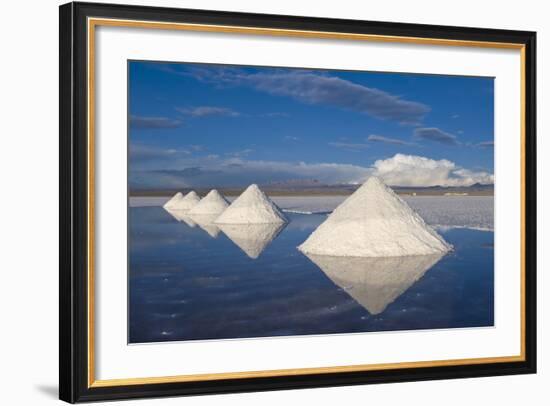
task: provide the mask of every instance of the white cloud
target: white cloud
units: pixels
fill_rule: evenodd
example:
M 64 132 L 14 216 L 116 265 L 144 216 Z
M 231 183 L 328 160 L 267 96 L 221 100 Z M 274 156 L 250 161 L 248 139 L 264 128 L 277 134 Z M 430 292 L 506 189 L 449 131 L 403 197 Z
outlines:
M 229 152 L 225 154 L 225 155 L 233 157 L 243 157 L 247 156 L 253 152 L 255 150 L 248 148 L 240 150 Z
M 132 188 L 200 187 L 242 186 L 252 183 L 266 184 L 273 182 L 282 182 L 292 180 L 316 180 L 324 184 L 361 183 L 366 180 L 372 171 L 370 168 L 357 165 L 334 163 L 314 163 L 279 161 L 251 160 L 236 156 L 231 157 L 227 156 L 222 157 L 211 154 L 201 157 L 197 157 L 180 154 L 174 154 L 170 156 L 160 154 L 155 156 L 159 158 L 156 162 L 152 159 L 145 160 L 140 156 L 135 156 L 131 159 L 130 178 Z
M 391 158 L 376 161 L 373 166 L 374 170 L 373 175 L 377 176 L 384 180 L 387 184 L 398 186 L 469 186 L 475 183 L 490 184 L 494 183 L 494 175 L 481 171 L 477 172 L 459 167 L 453 162 L 445 159 L 439 160 L 435 160 L 424 157 L 411 155 L 397 154 Z
M 338 148 L 350 151 L 357 151 L 355 152 L 369 148 L 368 144 L 361 143 L 357 143 L 335 142 L 329 142 L 328 144 L 329 146 Z
M 457 137 L 438 128 L 432 127 L 428 128 L 416 128 L 414 131 L 414 137 L 418 139 L 427 140 L 447 145 L 459 145 L 460 143 L 457 139 Z
M 174 149 L 172 148 L 168 149 L 146 145 L 138 143 L 131 143 L 129 146 L 130 161 L 134 160 L 139 162 L 156 161 L 160 161 L 165 160 L 170 161 L 176 156 L 183 156 L 188 155 L 192 152 L 186 149 Z
M 348 183 L 356 183 L 361 182 L 367 179 L 372 169 L 356 165 L 335 163 L 315 163 L 295 162 L 273 161 L 256 161 L 234 160 L 230 164 L 240 164 L 243 169 L 265 175 L 270 174 L 275 175 L 284 179 L 316 179 L 323 183 L 331 184 Z
M 404 124 L 418 124 L 431 109 L 427 106 L 417 102 L 406 100 L 378 89 L 372 88 L 345 80 L 338 77 L 307 72 L 295 71 L 265 72 L 249 75 L 240 75 L 239 80 L 252 84 L 256 89 L 277 95 L 289 96 L 300 101 L 310 104 L 320 104 L 331 105 L 369 115 L 376 118 L 394 120 Z
M 475 145 L 482 148 L 494 148 L 494 141 L 484 141 L 477 144 Z
M 251 160 L 244 154 L 237 156 L 221 156 L 213 153 L 198 155 L 198 151 L 191 154 L 186 150 L 163 149 L 136 144 L 130 146 L 130 175 L 132 187 L 141 188 L 189 187 L 242 186 L 252 183 L 264 184 L 274 182 L 283 182 L 291 180 L 315 180 L 324 184 L 358 184 L 364 182 L 371 175 L 379 176 L 387 183 L 394 186 L 466 186 L 476 183 L 492 184 L 495 177 L 490 173 L 463 168 L 448 160 L 434 160 L 426 157 L 398 154 L 390 158 L 378 160 L 372 165 L 361 165 L 321 162 L 315 163 L 261 160 Z
M 283 118 L 286 118 L 290 116 L 288 113 L 284 112 L 267 112 L 269 113 L 264 113 L 260 114 L 260 117 Z
M 197 106 L 199 107 L 185 108 L 177 107 L 176 110 L 181 113 L 195 117 L 222 116 L 236 117 L 240 116 L 240 113 L 229 108 L 224 107 L 212 106 Z
M 274 95 L 290 97 L 301 102 L 308 104 L 330 105 L 368 115 L 379 119 L 396 121 L 402 124 L 415 125 L 420 124 L 425 116 L 431 111 L 430 107 L 422 103 L 406 99 L 379 89 L 352 82 L 348 80 L 323 72 L 300 69 L 268 69 L 252 73 L 237 68 L 219 67 L 206 67 L 187 67 L 186 69 L 162 68 L 175 74 L 192 77 L 198 80 L 208 82 L 218 86 L 234 86 L 241 85 Z
M 130 115 L 130 126 L 134 129 L 172 129 L 180 127 L 182 124 L 181 120 L 172 119 L 167 117 L 156 117 L 146 116 Z
M 416 144 L 402 140 L 394 138 L 383 136 L 372 134 L 368 136 L 367 141 L 381 143 L 389 144 L 393 145 L 410 146 L 416 145 Z

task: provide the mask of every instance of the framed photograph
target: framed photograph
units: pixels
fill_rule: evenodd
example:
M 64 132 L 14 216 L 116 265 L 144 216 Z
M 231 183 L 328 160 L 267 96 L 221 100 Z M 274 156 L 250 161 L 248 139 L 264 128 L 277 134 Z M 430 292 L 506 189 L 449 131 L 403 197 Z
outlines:
M 68 402 L 268 390 L 530 373 L 536 372 L 536 273 L 535 32 L 531 32 L 69 2 L 60 7 L 60 398 Z

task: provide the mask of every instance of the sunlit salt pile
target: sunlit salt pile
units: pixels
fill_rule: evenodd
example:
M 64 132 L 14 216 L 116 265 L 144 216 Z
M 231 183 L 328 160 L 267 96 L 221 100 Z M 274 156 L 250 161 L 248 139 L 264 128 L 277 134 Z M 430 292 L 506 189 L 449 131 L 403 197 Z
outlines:
M 400 198 L 377 178 L 371 177 L 363 185 L 336 208 L 333 212 L 309 237 L 303 244 L 298 247 L 300 251 L 309 254 L 354 257 L 384 257 L 418 255 L 424 255 L 448 252 L 452 247 Z
M 188 213 L 190 215 L 208 215 L 221 214 L 229 205 L 228 200 L 215 189 L 213 189 L 191 209 Z
M 281 211 L 265 194 L 256 184 L 252 184 L 236 199 L 230 205 L 215 221 L 218 224 L 257 224 L 286 223 L 287 219 Z
M 170 207 L 169 208 L 180 210 L 189 210 L 199 203 L 201 199 L 195 191 L 191 191 L 188 193 L 180 199 L 174 202 L 174 204 Z
M 174 196 L 167 201 L 163 206 L 166 209 L 170 209 L 175 208 L 175 206 L 182 198 L 183 200 L 183 195 L 181 192 L 177 192 Z

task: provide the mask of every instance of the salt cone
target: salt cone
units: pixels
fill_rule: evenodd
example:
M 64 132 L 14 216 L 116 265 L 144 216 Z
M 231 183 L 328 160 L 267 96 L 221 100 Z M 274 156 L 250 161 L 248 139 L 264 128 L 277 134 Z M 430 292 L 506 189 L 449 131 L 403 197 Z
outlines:
M 287 219 L 281 211 L 265 194 L 256 184 L 252 184 L 236 199 L 230 205 L 215 221 L 218 224 L 255 224 L 286 223 Z
M 372 177 L 334 210 L 332 214 L 297 248 L 304 253 L 308 254 L 351 257 L 388 257 L 397 256 L 428 255 L 448 252 L 452 247 L 433 229 L 397 195 L 377 178 Z
M 178 192 L 164 204 L 163 207 L 167 209 L 171 208 L 175 208 L 176 203 L 182 199 L 183 198 L 183 194 L 180 192 Z
M 221 214 L 229 205 L 228 201 L 217 190 L 213 189 L 198 203 L 189 211 L 189 215 L 208 215 Z
M 194 191 L 191 191 L 188 193 L 180 199 L 174 202 L 172 206 L 168 208 L 170 208 L 180 210 L 189 210 L 191 209 L 200 202 L 200 198 L 198 194 Z

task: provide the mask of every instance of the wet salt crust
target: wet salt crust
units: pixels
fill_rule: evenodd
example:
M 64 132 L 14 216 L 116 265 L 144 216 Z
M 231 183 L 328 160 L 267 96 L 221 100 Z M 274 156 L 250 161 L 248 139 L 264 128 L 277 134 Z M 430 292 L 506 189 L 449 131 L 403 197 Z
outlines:
M 447 256 L 444 249 L 428 255 L 376 256 L 338 256 L 305 252 L 301 254 L 296 247 L 313 236 L 335 217 L 335 226 L 327 227 L 327 246 L 336 245 L 352 235 L 367 245 L 371 243 L 381 247 L 380 238 L 392 238 L 384 243 L 391 248 L 391 241 L 417 240 L 428 246 L 451 247 L 401 199 L 380 182 L 373 182 L 364 185 L 349 197 L 281 197 L 274 200 L 291 210 L 298 203 L 310 208 L 332 205 L 333 214 L 288 214 L 291 222 L 255 223 L 218 223 L 218 218 L 228 217 L 231 221 L 281 219 L 282 211 L 256 186 L 232 201 L 237 209 L 232 214 L 224 197 L 216 191 L 210 192 L 202 210 L 181 210 L 168 208 L 146 207 L 130 209 L 130 314 L 129 343 L 183 340 L 398 330 L 409 329 L 487 326 L 493 324 L 493 256 L 486 253 L 493 247 L 492 233 L 464 230 L 441 231 L 457 248 Z M 444 219 L 452 224 L 468 218 L 470 208 L 453 202 L 461 217 L 449 212 Z M 458 198 L 440 197 L 427 200 L 444 206 Z M 201 214 L 218 210 L 223 214 Z M 431 215 L 432 210 L 424 210 L 423 214 Z M 350 247 L 364 249 L 362 244 Z
M 448 244 L 416 213 L 388 187 L 383 184 L 378 178 L 371 177 L 357 190 L 342 203 L 334 211 L 309 237 L 305 242 L 298 247 L 303 253 L 308 254 L 353 257 L 386 257 L 435 254 L 448 252 L 452 247 Z
M 304 215 L 289 214 L 289 224 L 220 225 L 216 239 L 201 226 L 187 226 L 189 219 L 185 214 L 180 215 L 181 221 L 170 212 L 158 207 L 130 208 L 129 343 L 187 340 L 299 335 L 442 328 L 493 326 L 494 291 L 493 233 L 462 229 L 450 229 L 442 232 L 446 240 L 453 244 L 454 250 L 437 261 L 440 255 L 405 257 L 340 257 L 304 255 L 296 249 L 327 217 L 323 214 Z

